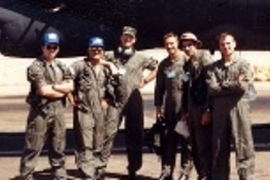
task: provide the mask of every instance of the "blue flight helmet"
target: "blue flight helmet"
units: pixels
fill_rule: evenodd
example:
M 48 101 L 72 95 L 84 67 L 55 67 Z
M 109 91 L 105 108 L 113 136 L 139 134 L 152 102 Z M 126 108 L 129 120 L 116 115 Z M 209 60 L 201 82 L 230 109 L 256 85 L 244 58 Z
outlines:
M 100 47 L 104 48 L 105 47 L 104 40 L 102 38 L 98 37 L 92 37 L 89 39 L 88 46 L 89 48 L 96 47 Z
M 52 43 L 57 44 L 61 43 L 60 42 L 60 39 L 58 34 L 54 33 L 46 33 L 45 35 L 44 33 L 43 40 L 43 45 L 47 45 Z

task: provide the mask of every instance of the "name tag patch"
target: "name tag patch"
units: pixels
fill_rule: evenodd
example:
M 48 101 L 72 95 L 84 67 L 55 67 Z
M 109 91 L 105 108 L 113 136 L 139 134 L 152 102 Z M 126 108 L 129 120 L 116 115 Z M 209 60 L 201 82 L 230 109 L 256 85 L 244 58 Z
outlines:
M 181 73 L 180 78 L 183 82 L 187 82 L 189 80 L 189 76 L 186 74 L 182 74 Z
M 176 76 L 176 72 L 173 70 L 168 70 L 166 73 L 167 78 L 174 78 Z

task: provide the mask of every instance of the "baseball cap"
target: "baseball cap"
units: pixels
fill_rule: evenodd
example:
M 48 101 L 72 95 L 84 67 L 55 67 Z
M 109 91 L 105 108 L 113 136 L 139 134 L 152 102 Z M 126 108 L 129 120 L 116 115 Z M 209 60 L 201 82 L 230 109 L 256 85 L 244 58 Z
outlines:
M 53 33 L 48 33 L 44 34 L 43 40 L 43 44 L 46 45 L 52 43 L 59 44 L 60 43 L 60 39 L 58 35 L 59 34 Z
M 197 43 L 198 46 L 201 46 L 202 44 L 202 42 L 198 39 L 196 35 L 190 32 L 187 32 L 183 33 L 180 37 L 180 43 L 182 41 L 189 40 L 194 42 Z
M 130 35 L 134 37 L 136 37 L 137 31 L 136 29 L 130 26 L 124 26 L 122 32 L 122 34 L 125 34 Z
M 102 38 L 98 37 L 91 37 L 89 40 L 88 46 L 89 48 L 92 47 L 104 47 L 105 45 L 104 44 L 104 40 Z

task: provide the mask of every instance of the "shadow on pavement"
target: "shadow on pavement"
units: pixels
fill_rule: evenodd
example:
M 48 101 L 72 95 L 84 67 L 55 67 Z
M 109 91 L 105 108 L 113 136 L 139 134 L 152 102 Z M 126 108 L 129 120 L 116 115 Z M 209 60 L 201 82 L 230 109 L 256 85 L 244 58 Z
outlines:
M 53 179 L 53 176 L 51 172 L 51 169 L 45 169 L 41 171 L 36 171 L 34 174 L 34 178 L 40 180 L 44 180 Z M 113 179 L 126 180 L 127 178 L 127 176 L 123 174 L 115 173 L 106 173 L 106 178 L 104 179 L 110 178 L 108 179 Z M 69 177 L 68 179 L 77 179 L 81 178 L 79 176 L 78 170 L 74 169 L 69 169 L 68 168 L 67 173 Z M 142 175 L 138 175 L 137 178 L 137 180 L 154 180 L 156 179 L 148 176 Z M 8 180 L 20 180 L 20 177 L 18 176 L 15 177 Z
M 106 173 L 106 177 L 109 178 L 115 179 L 126 180 L 128 179 L 126 175 L 115 173 Z M 139 180 L 156 180 L 156 178 L 151 177 L 143 175 L 138 175 L 136 179 Z
M 12 132 L 14 133 L 0 133 L 0 156 L 16 156 L 21 155 L 24 143 L 24 133 L 20 132 L 21 133 L 16 133 Z M 270 124 L 256 124 L 252 126 L 252 128 L 253 136 L 255 144 L 255 149 L 258 151 L 269 151 L 270 149 Z M 113 153 L 125 153 L 125 130 L 121 129 L 120 130 L 117 135 L 115 140 L 113 149 Z M 67 139 L 66 154 L 73 154 L 74 152 L 74 145 L 75 143 L 72 129 L 68 129 L 67 132 Z M 148 148 L 145 143 L 143 147 L 144 152 L 149 152 Z M 45 144 L 45 148 L 43 150 L 42 154 L 47 154 L 47 148 Z M 150 129 L 145 129 L 145 132 L 149 130 Z

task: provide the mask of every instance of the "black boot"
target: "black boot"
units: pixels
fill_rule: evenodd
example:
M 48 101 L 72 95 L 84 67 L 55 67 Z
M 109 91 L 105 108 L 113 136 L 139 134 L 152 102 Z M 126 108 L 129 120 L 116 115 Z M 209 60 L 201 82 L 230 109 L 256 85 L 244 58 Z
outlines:
M 102 168 L 98 169 L 96 171 L 95 179 L 98 180 L 105 180 L 105 170 Z
M 130 171 L 129 170 L 127 179 L 130 180 L 136 180 L 137 178 L 137 176 L 136 171 Z
M 161 173 L 160 177 L 159 175 L 159 180 L 172 180 L 172 178 L 173 180 L 172 175 L 165 173 Z
M 201 180 L 212 180 L 207 176 L 200 176 L 196 179 Z
M 35 180 L 32 174 L 31 174 L 27 176 L 20 176 L 19 180 Z
M 69 178 L 67 174 L 66 169 L 62 167 L 58 167 L 60 168 L 52 168 L 53 172 L 54 180 L 67 180 Z

